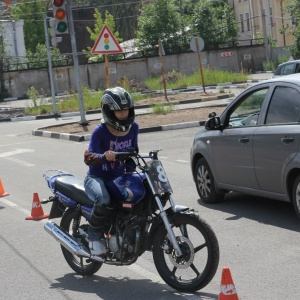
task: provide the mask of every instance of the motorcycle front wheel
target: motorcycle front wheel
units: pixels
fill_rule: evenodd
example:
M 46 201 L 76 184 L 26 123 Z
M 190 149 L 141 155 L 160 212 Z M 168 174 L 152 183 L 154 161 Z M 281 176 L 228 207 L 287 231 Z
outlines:
M 178 257 L 168 237 L 166 229 L 159 230 L 155 239 L 153 247 L 153 259 L 158 272 L 162 278 L 168 285 L 177 290 L 184 292 L 195 292 L 205 287 L 213 278 L 217 270 L 219 262 L 219 247 L 217 239 L 211 227 L 206 222 L 195 215 L 176 215 L 170 218 L 172 228 L 182 252 L 182 257 Z
M 66 247 L 61 246 L 62 251 L 65 259 L 70 267 L 77 273 L 81 275 L 89 276 L 94 274 L 101 268 L 102 264 L 101 262 L 94 261 L 89 259 L 89 258 L 84 257 L 80 257 L 76 255 L 74 255 L 65 248 Z M 73 235 L 72 227 L 74 214 L 74 209 L 68 209 L 64 214 L 62 217 L 60 225 L 63 229 L 71 235 Z M 81 239 L 77 241 L 82 244 L 83 240 Z M 80 225 L 83 226 L 88 226 L 86 225 Z

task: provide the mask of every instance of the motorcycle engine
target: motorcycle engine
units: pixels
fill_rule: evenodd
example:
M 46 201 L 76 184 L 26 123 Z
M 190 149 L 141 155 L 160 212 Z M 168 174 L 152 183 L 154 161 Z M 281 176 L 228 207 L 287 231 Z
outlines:
M 122 247 L 123 240 L 121 236 L 113 235 L 113 236 L 109 238 L 109 247 L 112 252 L 116 254 L 118 254 L 120 251 L 120 247 Z
M 124 240 L 121 236 L 116 234 L 112 236 L 109 238 L 109 242 L 108 244 L 111 251 L 115 254 L 117 258 L 121 259 L 121 251 L 122 253 L 122 259 L 134 252 L 134 246 L 135 236 L 131 230 L 131 234 L 125 236 Z

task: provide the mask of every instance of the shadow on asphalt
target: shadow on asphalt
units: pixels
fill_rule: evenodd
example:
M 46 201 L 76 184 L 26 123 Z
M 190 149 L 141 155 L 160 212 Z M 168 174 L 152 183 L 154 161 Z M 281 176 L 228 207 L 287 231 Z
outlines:
M 56 279 L 57 282 L 51 284 L 49 287 L 53 289 L 64 290 L 74 291 L 82 293 L 83 297 L 84 298 L 88 297 L 88 294 L 95 294 L 101 299 L 114 300 L 125 299 L 162 300 L 184 299 L 183 294 L 176 291 L 173 292 L 163 287 L 165 286 L 145 278 L 137 279 L 132 279 L 129 277 L 123 277 L 119 276 L 115 266 L 111 266 L 116 270 L 116 277 L 101 277 L 96 275 L 85 277 L 72 273 L 67 274 L 64 276 Z M 205 299 L 210 300 L 218 299 L 218 295 L 214 294 L 199 292 L 195 294 L 199 300 Z
M 207 204 L 198 199 L 198 203 L 206 208 L 225 212 L 234 215 L 224 220 L 236 220 L 241 218 L 245 218 L 257 221 L 258 222 L 283 228 L 299 232 L 300 226 L 300 222 L 295 213 L 293 205 L 290 203 L 259 197 L 247 195 L 235 192 L 228 193 L 221 203 Z

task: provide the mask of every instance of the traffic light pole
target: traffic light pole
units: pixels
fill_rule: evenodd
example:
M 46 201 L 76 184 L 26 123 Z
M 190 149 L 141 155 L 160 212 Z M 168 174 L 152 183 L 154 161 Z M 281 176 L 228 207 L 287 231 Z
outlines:
M 67 13 L 69 21 L 70 32 L 71 44 L 72 48 L 74 65 L 75 71 L 77 88 L 79 105 L 80 107 L 80 112 L 81 120 L 80 124 L 82 125 L 86 125 L 89 123 L 88 122 L 85 117 L 85 114 L 83 100 L 81 84 L 80 79 L 80 72 L 78 59 L 78 55 L 76 43 L 75 33 L 71 5 L 71 1 L 67 0 L 66 6 L 67 10 Z
M 52 65 L 51 53 L 49 39 L 47 23 L 47 18 L 45 14 L 44 16 L 44 27 L 46 43 L 47 53 L 48 65 L 50 81 L 50 85 L 52 98 L 53 108 L 53 114 L 56 115 L 58 114 L 56 106 L 55 91 L 54 83 L 54 79 Z

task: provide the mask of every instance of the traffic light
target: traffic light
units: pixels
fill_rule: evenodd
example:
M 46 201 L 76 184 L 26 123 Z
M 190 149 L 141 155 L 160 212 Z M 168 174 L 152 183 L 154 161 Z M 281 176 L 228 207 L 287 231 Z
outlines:
M 62 37 L 57 37 L 56 34 L 56 22 L 54 18 L 50 18 L 49 21 L 50 28 L 51 42 L 52 47 L 56 48 L 57 47 L 57 43 L 61 42 L 62 41 Z
M 68 27 L 68 23 L 66 7 L 66 0 L 52 0 L 52 4 L 54 21 L 54 27 L 57 35 L 58 34 L 65 34 L 69 33 Z

